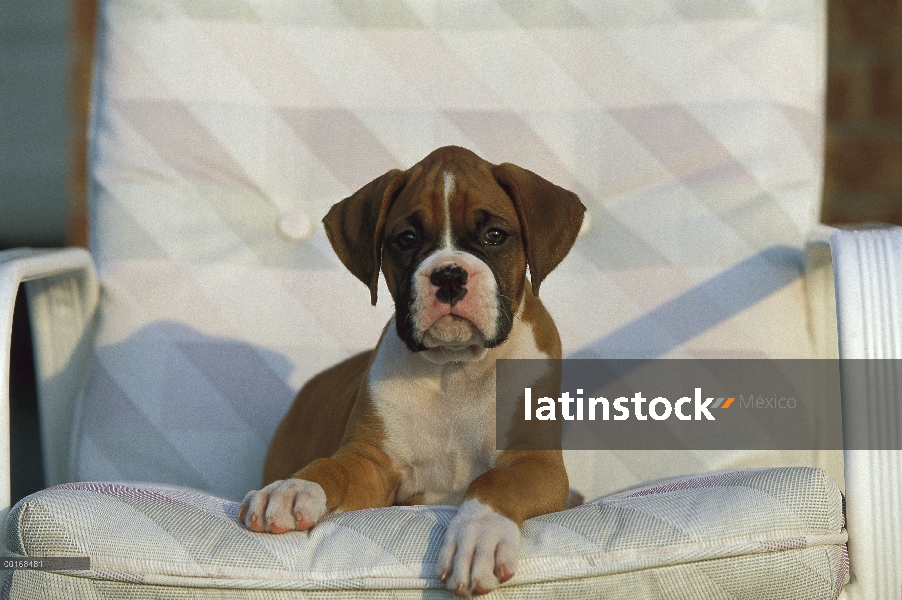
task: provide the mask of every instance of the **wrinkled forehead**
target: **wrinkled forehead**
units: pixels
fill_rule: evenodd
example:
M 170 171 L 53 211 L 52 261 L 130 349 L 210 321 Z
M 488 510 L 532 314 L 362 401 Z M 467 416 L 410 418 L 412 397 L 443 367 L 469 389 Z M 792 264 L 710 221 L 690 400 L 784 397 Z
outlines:
M 390 233 L 392 229 L 407 223 L 416 223 L 430 234 L 439 235 L 448 225 L 449 220 L 453 233 L 471 230 L 486 218 L 501 218 L 512 227 L 519 227 L 519 221 L 513 202 L 493 176 L 488 163 L 463 168 L 453 163 L 437 163 L 429 166 L 417 166 L 411 169 L 407 183 L 391 207 L 386 220 L 386 233 Z

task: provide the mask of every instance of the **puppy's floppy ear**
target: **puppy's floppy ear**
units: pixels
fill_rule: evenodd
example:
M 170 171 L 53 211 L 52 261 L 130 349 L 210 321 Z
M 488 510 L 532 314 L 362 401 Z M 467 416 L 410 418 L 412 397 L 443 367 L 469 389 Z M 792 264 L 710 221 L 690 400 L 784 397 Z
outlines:
M 347 198 L 334 205 L 323 220 L 328 238 L 334 250 L 344 265 L 370 289 L 372 305 L 376 305 L 379 272 L 381 267 L 381 260 L 385 220 L 391 204 L 406 182 L 406 172 L 394 169 L 374 180 Z
M 510 163 L 503 163 L 492 168 L 494 177 L 513 201 L 519 217 L 533 292 L 537 296 L 542 281 L 565 257 L 573 245 L 581 226 L 585 209 L 577 195 L 546 180 L 533 172 Z

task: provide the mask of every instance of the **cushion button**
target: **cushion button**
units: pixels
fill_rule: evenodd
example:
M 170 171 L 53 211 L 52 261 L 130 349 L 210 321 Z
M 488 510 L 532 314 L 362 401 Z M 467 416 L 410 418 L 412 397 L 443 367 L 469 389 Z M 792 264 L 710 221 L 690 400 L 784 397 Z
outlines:
M 313 224 L 312 220 L 307 212 L 299 209 L 287 212 L 280 217 L 278 221 L 278 228 L 282 236 L 292 241 L 301 241 L 307 239 L 313 233 Z

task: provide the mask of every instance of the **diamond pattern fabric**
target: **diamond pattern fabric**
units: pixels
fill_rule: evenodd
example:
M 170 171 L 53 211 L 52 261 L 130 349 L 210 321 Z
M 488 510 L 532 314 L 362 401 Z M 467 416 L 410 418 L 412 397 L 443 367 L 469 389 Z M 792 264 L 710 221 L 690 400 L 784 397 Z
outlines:
M 805 233 L 815 220 L 821 181 L 824 78 L 824 6 L 808 1 L 716 3 L 681 0 L 520 2 L 511 0 L 247 1 L 109 0 L 104 4 L 93 102 L 91 240 L 104 290 L 94 355 L 76 422 L 70 480 L 150 480 L 190 486 L 237 500 L 257 484 L 268 440 L 296 391 L 314 373 L 375 343 L 393 308 L 383 287 L 378 308 L 369 307 L 367 289 L 341 267 L 318 222 L 331 205 L 391 168 L 407 168 L 438 146 L 458 143 L 494 162 L 514 162 L 578 193 L 588 208 L 590 228 L 542 289 L 542 298 L 557 322 L 567 357 L 813 357 L 803 297 L 802 250 Z M 765 464 L 822 464 L 822 455 L 710 455 L 676 453 L 649 461 L 616 453 L 568 458 L 575 484 L 592 496 L 665 475 Z M 316 224 L 306 240 L 279 233 L 285 214 Z M 609 477 L 585 476 L 599 460 L 610 466 Z

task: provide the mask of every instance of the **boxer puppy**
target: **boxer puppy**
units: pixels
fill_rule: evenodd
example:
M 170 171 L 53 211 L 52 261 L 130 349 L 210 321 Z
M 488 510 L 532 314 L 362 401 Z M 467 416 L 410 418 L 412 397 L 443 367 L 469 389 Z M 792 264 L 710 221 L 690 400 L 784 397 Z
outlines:
M 276 533 L 308 530 L 327 514 L 374 507 L 419 504 L 459 504 L 438 556 L 437 575 L 458 596 L 487 593 L 514 576 L 519 551 L 520 525 L 527 518 L 564 509 L 568 498 L 568 481 L 560 450 L 497 450 L 495 423 L 495 361 L 500 358 L 561 358 L 560 342 L 555 325 L 538 298 L 540 284 L 568 253 L 579 231 L 585 209 L 577 196 L 514 164 L 492 165 L 464 148 L 444 146 L 407 171 L 391 170 L 333 207 L 323 221 L 332 246 L 344 265 L 369 288 L 375 306 L 380 268 L 397 309 L 374 350 L 359 354 L 320 374 L 306 384 L 276 432 L 265 463 L 262 490 L 249 492 L 241 504 L 239 518 L 251 531 Z M 551 397 L 558 396 L 560 381 L 551 377 Z

